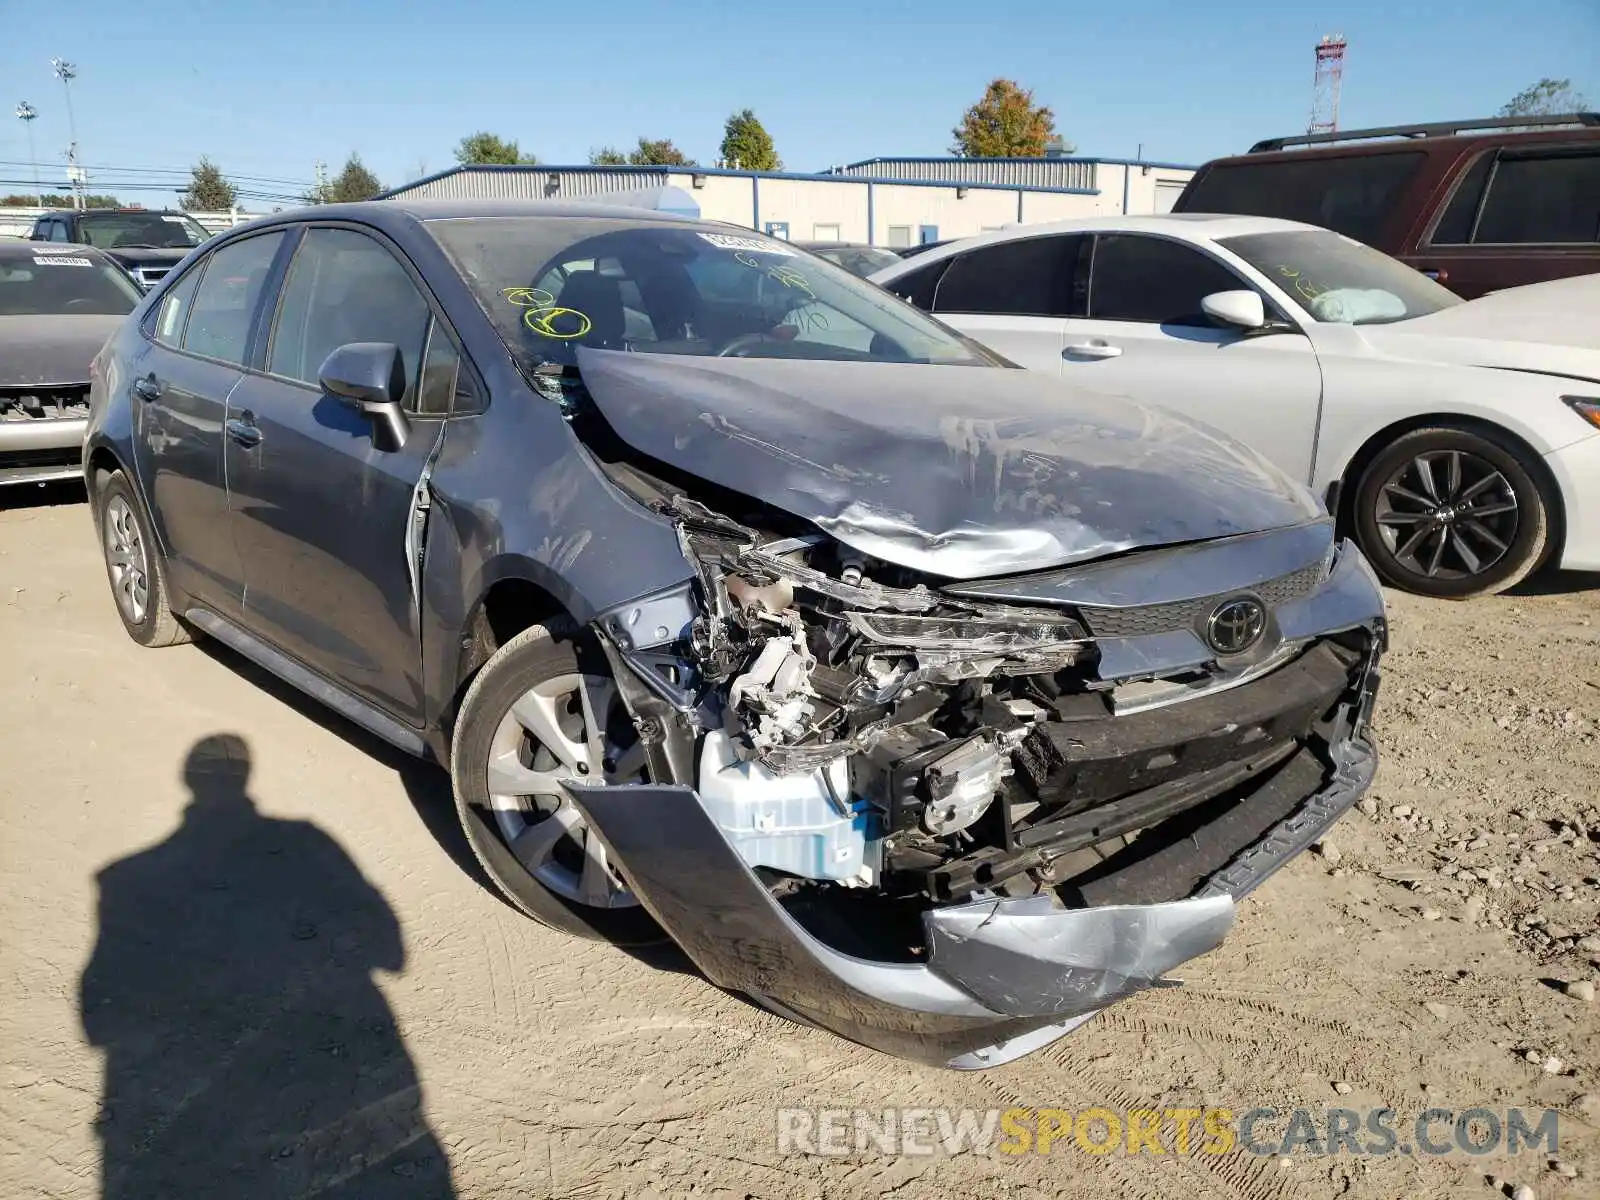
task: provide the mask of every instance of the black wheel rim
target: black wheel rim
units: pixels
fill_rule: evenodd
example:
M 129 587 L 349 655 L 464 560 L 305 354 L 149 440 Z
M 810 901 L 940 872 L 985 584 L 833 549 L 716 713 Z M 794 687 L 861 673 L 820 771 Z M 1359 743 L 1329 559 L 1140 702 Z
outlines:
M 1518 532 L 1520 516 L 1516 492 L 1501 470 L 1489 460 L 1467 451 L 1453 449 L 1422 452 L 1396 468 L 1379 489 L 1373 515 L 1385 547 L 1399 568 L 1419 576 L 1442 581 L 1472 579 L 1491 571 L 1509 552 Z

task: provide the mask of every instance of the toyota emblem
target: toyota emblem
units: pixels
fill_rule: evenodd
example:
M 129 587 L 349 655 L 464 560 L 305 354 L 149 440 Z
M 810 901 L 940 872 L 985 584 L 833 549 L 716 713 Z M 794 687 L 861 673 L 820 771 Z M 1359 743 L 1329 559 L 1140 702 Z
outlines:
M 1205 639 L 1212 649 L 1223 655 L 1238 654 L 1251 648 L 1259 641 L 1265 631 L 1266 613 L 1262 603 L 1252 598 L 1238 598 L 1222 603 L 1211 613 L 1205 628 Z

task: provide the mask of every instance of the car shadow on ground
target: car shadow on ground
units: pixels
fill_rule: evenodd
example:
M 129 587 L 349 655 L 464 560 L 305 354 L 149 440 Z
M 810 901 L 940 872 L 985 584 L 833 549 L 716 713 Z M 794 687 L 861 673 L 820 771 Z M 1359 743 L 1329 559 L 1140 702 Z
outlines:
M 310 821 L 272 818 L 259 813 L 248 791 L 252 756 L 242 736 L 219 732 L 194 744 L 181 771 L 191 796 L 178 829 L 162 842 L 113 863 L 98 874 L 98 938 L 81 980 L 80 1009 L 85 1036 L 104 1053 L 104 1089 L 94 1128 L 102 1146 L 102 1200 L 221 1195 L 240 1200 L 314 1195 L 349 1200 L 369 1196 L 422 1200 L 455 1196 L 449 1161 L 425 1118 L 419 1077 L 373 972 L 403 970 L 406 958 L 398 922 L 384 899 L 334 839 Z
M 395 771 L 418 818 L 454 863 L 490 895 L 522 919 L 530 919 L 515 908 L 492 882 L 469 845 L 457 815 L 450 779 L 444 768 L 405 753 L 323 705 L 234 650 L 214 640 L 201 637 L 195 646 L 241 677 L 373 759 Z M 646 965 L 658 970 L 697 975 L 699 971 L 675 943 L 666 939 L 658 944 L 617 947 Z
M 1517 586 L 1508 590 L 1505 595 L 1515 597 L 1570 594 L 1600 589 L 1600 572 L 1568 571 L 1544 568 Z

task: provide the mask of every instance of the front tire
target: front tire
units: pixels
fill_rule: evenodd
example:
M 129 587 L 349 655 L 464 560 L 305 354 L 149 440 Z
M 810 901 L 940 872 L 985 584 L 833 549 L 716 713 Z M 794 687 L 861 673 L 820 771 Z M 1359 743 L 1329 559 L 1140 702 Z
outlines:
M 93 495 L 94 511 L 109 581 L 119 617 L 131 639 L 143 646 L 154 648 L 192 641 L 191 634 L 172 611 L 164 563 L 143 511 L 125 474 L 118 470 L 104 477 Z
M 598 838 L 591 837 L 582 816 L 560 787 L 563 779 L 615 784 L 645 781 L 644 752 L 599 648 L 564 624 L 530 627 L 503 645 L 480 670 L 462 701 L 452 740 L 451 773 L 458 814 L 475 855 L 501 892 L 522 912 L 563 932 L 629 946 L 659 942 L 664 935 L 610 863 Z
M 1501 592 L 1521 582 L 1541 564 L 1548 548 L 1551 501 L 1526 451 L 1509 439 L 1491 432 L 1449 427 L 1431 427 L 1411 431 L 1396 439 L 1368 464 L 1357 483 L 1353 514 L 1357 541 L 1379 576 L 1391 586 L 1422 595 L 1451 599 L 1467 599 Z

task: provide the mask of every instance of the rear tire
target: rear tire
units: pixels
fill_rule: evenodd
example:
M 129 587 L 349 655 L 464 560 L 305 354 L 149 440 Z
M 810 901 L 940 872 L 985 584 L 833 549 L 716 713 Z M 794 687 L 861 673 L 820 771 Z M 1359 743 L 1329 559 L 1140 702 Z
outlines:
M 189 642 L 193 636 L 172 611 L 164 562 L 143 510 L 126 475 L 118 470 L 102 478 L 92 497 L 96 525 L 116 609 L 129 636 L 140 645 L 153 648 Z
M 1387 584 L 1413 593 L 1447 599 L 1467 599 L 1498 593 L 1516 585 L 1537 569 L 1548 552 L 1551 500 L 1527 451 L 1511 439 L 1492 431 L 1441 426 L 1413 430 L 1399 437 L 1369 463 L 1359 478 L 1352 507 L 1356 538 L 1369 562 Z
M 501 892 L 522 912 L 547 925 L 573 935 L 629 946 L 663 941 L 661 929 L 628 890 L 559 784 L 563 778 L 621 783 L 643 781 L 643 752 L 600 650 L 565 622 L 527 628 L 496 651 L 476 676 L 463 699 L 452 738 L 451 773 L 458 814 L 473 852 Z

